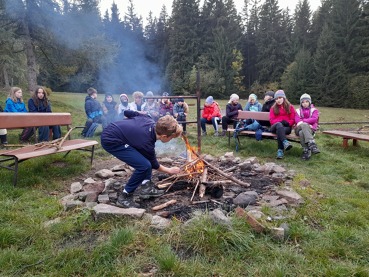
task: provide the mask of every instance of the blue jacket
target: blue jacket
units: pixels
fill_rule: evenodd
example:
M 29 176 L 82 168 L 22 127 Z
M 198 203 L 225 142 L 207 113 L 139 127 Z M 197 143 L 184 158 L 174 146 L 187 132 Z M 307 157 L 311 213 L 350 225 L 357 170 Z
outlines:
M 257 101 L 254 102 L 256 103 L 252 104 L 249 102 L 247 102 L 244 110 L 247 111 L 254 111 L 258 112 L 262 110 L 262 105 Z
M 88 118 L 93 119 L 96 117 L 104 115 L 103 114 L 102 108 L 99 102 L 95 99 L 89 96 L 86 96 L 85 101 L 85 111 Z
M 119 146 L 127 144 L 135 149 L 142 154 L 145 158 L 149 160 L 153 169 L 158 169 L 160 165 L 156 158 L 155 149 L 156 136 L 154 120 L 149 116 L 140 114 L 133 111 L 125 111 L 126 119 L 111 123 L 103 131 L 101 135 L 101 140 L 102 144 L 116 145 Z
M 19 100 L 16 102 L 14 102 L 11 98 L 7 98 L 6 103 L 6 105 L 4 111 L 7 112 L 27 112 L 27 110 L 25 104 Z

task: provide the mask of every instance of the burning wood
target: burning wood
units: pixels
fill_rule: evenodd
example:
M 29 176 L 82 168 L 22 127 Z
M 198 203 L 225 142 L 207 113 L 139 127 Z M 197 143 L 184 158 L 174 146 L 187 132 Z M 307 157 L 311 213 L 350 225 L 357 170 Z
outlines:
M 168 192 L 172 185 L 179 181 L 186 181 L 194 186 L 193 194 L 192 195 L 191 200 L 192 202 L 196 192 L 199 189 L 199 196 L 201 199 L 204 195 L 207 188 L 221 187 L 223 190 L 223 185 L 234 183 L 238 184 L 245 187 L 249 187 L 250 184 L 241 181 L 229 174 L 212 165 L 208 162 L 203 159 L 190 144 L 186 136 L 183 135 L 182 137 L 186 145 L 187 155 L 187 161 L 184 165 L 180 167 L 182 171 L 178 174 L 174 175 L 162 180 L 157 184 L 159 188 L 167 188 L 166 192 Z M 233 167 L 231 171 L 237 168 Z M 230 170 L 226 171 L 229 172 Z

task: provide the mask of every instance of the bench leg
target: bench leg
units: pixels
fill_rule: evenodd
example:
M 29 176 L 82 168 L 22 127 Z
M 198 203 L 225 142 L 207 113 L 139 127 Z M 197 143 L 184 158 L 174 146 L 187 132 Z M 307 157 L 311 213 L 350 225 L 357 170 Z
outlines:
M 93 145 L 91 151 L 91 162 L 90 160 L 91 164 L 92 166 L 94 155 L 94 151 L 95 145 Z
M 358 146 L 358 140 L 357 139 L 353 139 L 353 146 Z
M 344 148 L 348 148 L 348 138 L 343 138 L 343 146 Z
M 15 187 L 17 183 L 18 171 L 18 160 L 19 159 L 15 158 L 14 167 L 14 171 L 13 182 L 13 186 Z

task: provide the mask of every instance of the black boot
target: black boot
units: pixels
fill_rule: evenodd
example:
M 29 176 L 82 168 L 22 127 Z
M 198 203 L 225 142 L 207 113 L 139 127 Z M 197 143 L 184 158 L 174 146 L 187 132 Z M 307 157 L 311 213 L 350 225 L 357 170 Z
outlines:
M 1 144 L 8 144 L 7 139 L 7 135 L 6 134 L 4 135 L 0 135 L 0 138 Z
M 301 158 L 303 160 L 309 160 L 311 156 L 311 151 L 310 149 L 305 147 L 304 149 L 303 147 L 303 152 Z
M 116 204 L 118 207 L 127 208 L 138 208 L 141 206 L 135 202 L 134 201 L 133 197 L 133 193 L 130 193 L 122 192 L 118 197 Z
M 159 190 L 155 188 L 153 183 L 150 181 L 143 185 L 141 187 L 141 191 L 139 197 L 143 199 L 149 199 L 149 198 L 162 196 L 164 194 L 164 190 Z
M 309 141 L 308 145 L 310 150 L 311 150 L 312 155 L 313 154 L 317 154 L 321 152 L 320 151 L 317 146 L 314 140 L 310 141 Z

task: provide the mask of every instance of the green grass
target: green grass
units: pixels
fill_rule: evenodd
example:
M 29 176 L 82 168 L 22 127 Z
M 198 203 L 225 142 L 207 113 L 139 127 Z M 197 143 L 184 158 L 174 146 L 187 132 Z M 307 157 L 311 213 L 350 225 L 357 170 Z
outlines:
M 152 231 L 145 220 L 121 219 L 111 219 L 95 222 L 88 211 L 81 209 L 65 212 L 59 202 L 60 198 L 65 195 L 71 182 L 89 169 L 88 155 L 80 152 L 70 153 L 65 160 L 62 154 L 29 160 L 20 165 L 18 187 L 12 188 L 12 173 L 1 168 L 0 173 L 0 276 L 136 276 L 141 273 L 156 272 L 154 276 L 369 276 L 369 200 L 369 172 L 368 167 L 369 143 L 361 142 L 359 147 L 342 148 L 342 139 L 318 133 L 316 139 L 322 153 L 305 162 L 300 159 L 301 150 L 298 144 L 281 160 L 275 160 L 276 142 L 272 140 L 257 141 L 252 138 L 241 137 L 241 150 L 235 155 L 244 158 L 255 156 L 262 162 L 275 162 L 297 172 L 292 186 L 304 197 L 305 202 L 288 221 L 290 228 L 288 239 L 282 242 L 274 240 L 270 235 L 256 234 L 240 219 L 232 218 L 232 228 L 216 225 L 205 215 L 187 226 L 175 221 L 173 227 L 161 232 Z M 54 112 L 72 112 L 75 127 L 84 124 L 85 118 L 83 108 L 85 94 L 53 93 L 51 97 Z M 325 108 L 321 108 L 320 122 L 345 121 L 365 121 L 369 111 Z M 227 138 L 212 137 L 212 127 L 207 125 L 209 136 L 202 138 L 202 153 L 217 156 L 236 149 L 233 139 L 229 148 Z M 95 162 L 103 162 L 110 157 L 98 146 Z M 345 128 L 355 129 L 361 126 L 343 125 L 321 125 L 322 129 Z M 193 124 L 189 128 L 191 144 L 197 145 L 196 131 Z M 19 130 L 12 130 L 9 137 L 11 142 L 16 143 Z M 60 222 L 47 227 L 43 224 L 58 217 Z M 311 184 L 307 187 L 300 186 L 300 181 L 307 179 Z M 0 101 L 4 103 L 5 95 L 0 95 Z M 221 108 L 225 106 L 226 101 L 220 101 Z M 195 107 L 191 106 L 193 119 Z M 99 130 L 94 139 L 99 140 Z M 270 223 L 278 226 L 281 222 Z M 267 214 L 271 209 L 263 209 Z

